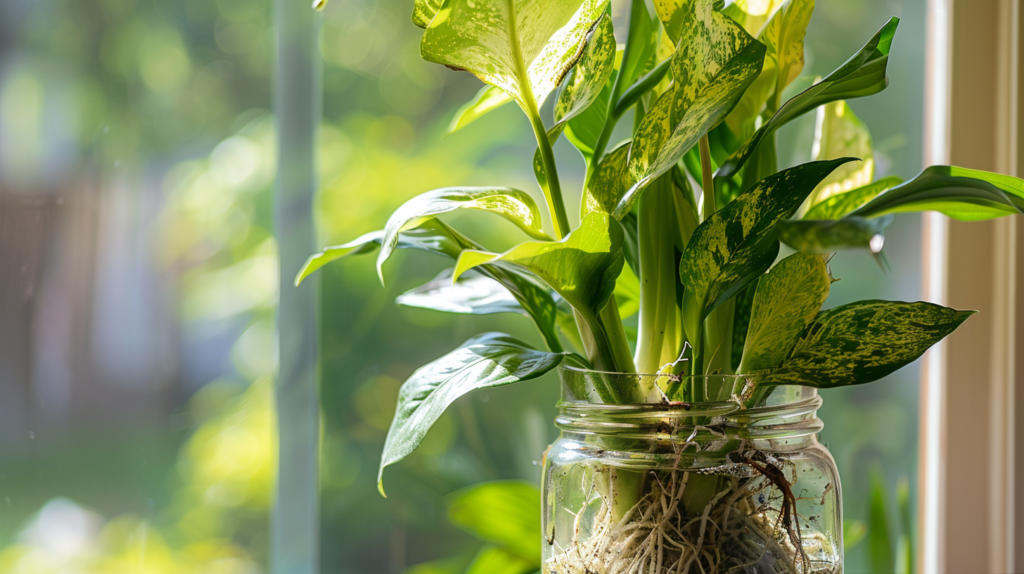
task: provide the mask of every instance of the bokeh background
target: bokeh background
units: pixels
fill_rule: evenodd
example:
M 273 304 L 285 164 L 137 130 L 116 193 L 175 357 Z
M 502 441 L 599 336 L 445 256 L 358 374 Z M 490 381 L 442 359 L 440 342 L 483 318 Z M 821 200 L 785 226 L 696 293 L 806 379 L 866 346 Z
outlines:
M 264 573 L 276 459 L 273 383 L 277 364 L 275 314 L 278 281 L 271 198 L 275 164 L 272 82 L 275 48 L 271 3 L 260 0 L 0 0 L 0 573 Z M 388 471 L 388 500 L 376 494 L 376 466 L 400 384 L 413 370 L 480 332 L 497 329 L 539 343 L 528 321 L 518 316 L 460 317 L 395 306 L 394 296 L 433 277 L 446 263 L 420 254 L 398 253 L 387 266 L 387 286 L 379 285 L 371 258 L 347 260 L 322 272 L 321 333 L 323 432 L 321 509 L 323 572 L 350 574 L 460 574 L 482 544 L 447 522 L 445 500 L 453 491 L 481 481 L 513 478 L 537 483 L 541 453 L 554 436 L 555 377 L 464 397 L 440 420 L 416 454 Z M 480 88 L 475 78 L 420 61 L 410 0 L 332 0 L 323 14 L 319 43 L 324 65 L 324 121 L 320 134 L 321 189 L 315 217 L 322 244 L 340 243 L 381 227 L 392 210 L 417 193 L 448 185 L 507 185 L 539 194 L 529 165 L 535 145 L 527 120 L 510 105 L 453 135 L 444 135 L 454 111 Z M 879 175 L 913 176 L 921 168 L 925 0 L 819 0 L 807 40 L 806 82 L 837 67 L 894 14 L 902 18 L 889 66 L 890 90 L 850 105 L 873 130 Z M 914 365 L 870 387 L 825 391 L 823 436 L 842 472 L 846 519 L 866 521 L 871 473 L 878 472 L 891 498 L 898 480 L 916 481 L 918 368 Z M 851 252 L 835 258 L 831 306 L 863 298 L 920 299 L 920 218 L 898 216 L 885 245 L 893 271 L 886 276 L 869 256 Z M 454 216 L 452 222 L 494 251 L 508 247 L 511 225 L 493 218 Z M 810 116 L 783 129 L 779 146 L 783 164 L 809 160 L 815 120 Z M 583 162 L 564 141 L 557 147 L 565 188 L 579 189 Z M 847 572 L 868 570 L 864 544 L 847 553 Z

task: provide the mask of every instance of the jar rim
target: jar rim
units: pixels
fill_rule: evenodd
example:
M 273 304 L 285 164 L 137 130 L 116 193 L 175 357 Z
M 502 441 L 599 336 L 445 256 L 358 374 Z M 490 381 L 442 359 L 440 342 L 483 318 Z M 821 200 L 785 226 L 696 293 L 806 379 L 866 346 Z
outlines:
M 676 380 L 715 379 L 720 379 L 724 380 L 729 379 L 735 380 L 742 379 L 746 380 L 759 378 L 765 375 L 763 371 L 757 371 L 746 374 L 719 374 L 691 375 L 664 373 L 628 373 L 581 368 L 569 365 L 563 363 L 557 367 L 560 370 L 580 373 L 618 376 L 627 377 L 643 377 L 666 378 Z

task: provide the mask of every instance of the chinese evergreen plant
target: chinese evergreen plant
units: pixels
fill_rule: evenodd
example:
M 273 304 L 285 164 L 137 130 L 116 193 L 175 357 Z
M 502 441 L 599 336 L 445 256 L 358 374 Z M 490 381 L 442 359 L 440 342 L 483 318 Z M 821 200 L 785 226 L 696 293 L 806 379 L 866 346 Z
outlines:
M 961 220 L 983 220 L 1022 212 L 1024 183 L 1016 178 L 947 166 L 931 167 L 907 183 L 891 176 L 876 181 L 869 134 L 844 101 L 878 93 L 887 87 L 886 65 L 898 20 L 894 17 L 842 66 L 789 99 L 783 96 L 804 68 L 804 39 L 814 0 L 774 0 L 766 16 L 748 15 L 743 1 L 654 0 L 654 17 L 643 0 L 629 0 L 625 45 L 616 44 L 608 0 L 416 0 L 412 21 L 424 29 L 420 50 L 424 59 L 473 74 L 489 85 L 459 112 L 451 129 L 461 129 L 490 110 L 514 101 L 528 117 L 538 142 L 532 165 L 547 205 L 552 230 L 543 229 L 541 211 L 527 192 L 505 187 L 454 187 L 427 192 L 403 204 L 380 230 L 310 257 L 297 282 L 334 259 L 376 252 L 378 272 L 397 248 L 427 251 L 451 258 L 453 266 L 436 279 L 399 297 L 400 304 L 459 313 L 520 313 L 533 320 L 547 348 L 536 349 L 503 333 L 484 333 L 415 372 L 402 387 L 380 469 L 409 456 L 448 405 L 471 390 L 506 385 L 539 377 L 564 362 L 577 367 L 616 373 L 659 373 L 663 378 L 593 377 L 594 388 L 578 392 L 606 403 L 734 401 L 744 407 L 756 406 L 781 384 L 827 388 L 872 382 L 910 363 L 959 326 L 971 313 L 927 303 L 866 300 L 821 311 L 833 281 L 827 263 L 837 250 L 864 249 L 884 264 L 882 232 L 895 213 L 931 210 Z M 461 209 L 481 210 L 515 223 L 526 240 L 503 253 L 494 253 L 444 222 L 440 216 Z M 814 161 L 779 171 L 774 137 L 778 128 L 813 110 L 819 115 Z M 563 135 L 579 150 L 587 167 L 575 228 L 565 203 L 552 145 Z M 691 375 L 752 374 L 742 391 L 723 385 L 690 385 Z M 628 335 L 622 320 L 631 310 L 639 313 L 635 341 Z M 616 125 L 632 117 L 631 138 L 613 142 Z M 552 96 L 554 123 L 545 123 L 540 107 Z

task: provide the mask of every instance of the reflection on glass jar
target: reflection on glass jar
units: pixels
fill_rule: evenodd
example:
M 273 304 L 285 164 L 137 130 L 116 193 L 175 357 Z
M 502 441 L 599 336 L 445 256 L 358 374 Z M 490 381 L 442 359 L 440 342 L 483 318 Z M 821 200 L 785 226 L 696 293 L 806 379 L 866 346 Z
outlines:
M 562 433 L 545 457 L 543 481 L 543 553 L 545 574 L 806 573 L 842 573 L 842 502 L 838 472 L 829 451 L 816 440 L 823 423 L 815 415 L 822 401 L 814 388 L 779 387 L 748 409 L 743 402 L 759 395 L 754 376 L 663 377 L 601 373 L 562 367 L 562 398 L 556 423 Z M 729 396 L 729 400 L 715 402 L 614 405 L 587 401 L 594 384 L 636 384 L 638 376 L 650 384 L 703 385 L 707 396 Z

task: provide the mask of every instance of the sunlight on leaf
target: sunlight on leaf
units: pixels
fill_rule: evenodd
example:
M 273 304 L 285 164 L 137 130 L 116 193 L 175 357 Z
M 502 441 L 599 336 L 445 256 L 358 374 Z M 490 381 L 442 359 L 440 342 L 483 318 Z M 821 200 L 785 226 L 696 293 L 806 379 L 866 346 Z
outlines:
M 503 91 L 493 86 L 485 86 L 476 94 L 472 100 L 457 110 L 448 128 L 447 133 L 451 134 L 467 126 L 488 113 L 497 109 L 512 101 L 511 97 Z
M 470 250 L 464 251 L 459 257 L 454 274 L 456 278 L 472 268 L 491 263 L 511 263 L 525 267 L 545 282 L 576 309 L 594 319 L 608 301 L 615 287 L 615 283 L 624 263 L 622 248 L 623 232 L 619 223 L 603 213 L 593 213 L 585 217 L 578 228 L 558 242 L 530 242 L 521 244 L 501 254 Z
M 421 54 L 424 59 L 456 69 L 468 71 L 487 83 L 505 91 L 529 114 L 533 114 L 536 109 L 559 84 L 582 54 L 587 34 L 593 24 L 604 12 L 608 0 L 507 0 L 496 2 L 469 0 L 447 0 L 428 25 L 421 42 Z
M 494 481 L 475 485 L 452 494 L 447 501 L 449 521 L 481 540 L 497 545 L 518 557 L 531 563 L 535 569 L 540 565 L 541 557 L 538 541 L 541 537 L 539 509 L 541 504 L 540 491 L 535 485 L 521 481 Z
M 425 284 L 408 291 L 396 298 L 395 302 L 401 305 L 458 314 L 482 314 L 509 313 L 527 315 L 526 311 L 505 287 L 492 278 L 475 274 L 466 274 L 453 283 L 452 278 L 452 270 L 448 269 L 440 273 L 436 278 Z
M 819 107 L 817 111 L 815 138 L 812 153 L 815 160 L 827 160 L 842 157 L 851 157 L 860 158 L 861 162 L 841 166 L 819 185 L 808 200 L 808 205 L 814 205 L 838 195 L 869 185 L 874 180 L 875 166 L 872 138 L 866 125 L 854 114 L 845 101 L 841 100 Z
M 468 187 L 455 187 L 435 190 L 420 195 L 408 201 L 395 211 L 389 219 L 385 227 L 377 262 L 378 273 L 383 284 L 383 265 L 398 246 L 400 232 L 416 226 L 425 220 L 459 209 L 472 209 L 488 211 L 499 215 L 510 221 L 530 236 L 541 239 L 551 239 L 541 230 L 541 215 L 531 196 L 524 192 L 512 188 Z

